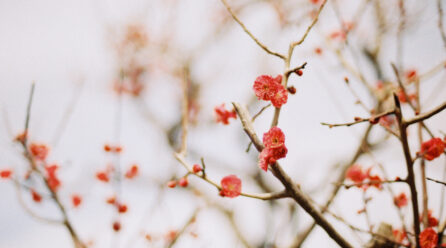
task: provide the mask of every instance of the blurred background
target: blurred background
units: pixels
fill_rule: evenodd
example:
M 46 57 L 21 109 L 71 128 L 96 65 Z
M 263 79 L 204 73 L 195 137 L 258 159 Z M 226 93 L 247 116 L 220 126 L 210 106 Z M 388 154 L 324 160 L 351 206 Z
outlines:
M 168 181 L 181 178 L 187 173 L 172 155 L 179 148 L 181 112 L 182 80 L 186 80 L 189 86 L 190 118 L 187 161 L 192 164 L 205 160 L 207 175 L 217 182 L 226 175 L 235 174 L 242 179 L 244 192 L 280 191 L 283 187 L 272 174 L 261 171 L 257 165 L 258 153 L 255 149 L 245 152 L 249 142 L 238 119 L 225 126 L 215 121 L 214 107 L 223 103 L 231 110 L 231 101 L 246 104 L 252 116 L 268 103 L 256 99 L 252 87 L 257 76 L 284 74 L 283 61 L 262 51 L 232 18 L 219 0 L 53 1 L 0 0 L 0 169 L 12 169 L 17 185 L 11 180 L 0 180 L 0 247 L 73 247 L 71 237 L 64 226 L 37 219 L 34 215 L 47 219 L 61 219 L 60 212 L 38 176 L 24 177 L 30 166 L 23 154 L 23 148 L 13 139 L 24 130 L 26 110 L 32 82 L 35 86 L 29 126 L 29 142 L 45 143 L 51 150 L 46 161 L 59 164 L 58 175 L 62 184 L 57 193 L 79 238 L 90 247 L 165 247 L 173 244 L 177 247 L 288 247 L 296 243 L 296 238 L 313 223 L 311 218 L 291 200 L 264 201 L 242 197 L 232 199 L 220 197 L 214 187 L 196 177 L 189 176 L 189 187 L 166 187 Z M 319 124 L 351 122 L 355 116 L 368 118 L 378 102 L 382 102 L 382 110 L 391 103 L 379 94 L 398 88 L 391 64 L 396 65 L 408 89 L 413 92 L 415 87 L 406 73 L 415 71 L 420 84 L 421 113 L 445 101 L 445 46 L 439 27 L 438 2 L 445 6 L 445 1 L 401 1 L 361 0 L 329 0 L 304 43 L 296 48 L 291 61 L 292 68 L 307 62 L 302 76 L 291 75 L 287 84 L 297 89 L 282 109 L 279 125 L 286 135 L 287 157 L 281 160 L 282 167 L 316 203 L 324 205 L 343 169 L 350 164 L 369 124 L 332 128 Z M 322 5 L 322 0 L 239 0 L 228 2 L 233 10 L 255 36 L 272 50 L 286 54 L 290 42 L 300 39 Z M 370 189 L 365 192 L 357 188 L 341 188 L 330 208 L 331 212 L 342 217 L 344 222 L 327 214 L 328 220 L 356 247 L 360 247 L 370 239 L 370 233 L 353 231 L 345 222 L 366 230 L 377 228 L 382 221 L 396 228 L 403 226 L 386 186 L 384 190 Z M 354 161 L 384 178 L 404 177 L 407 173 L 400 142 L 378 124 L 369 132 L 368 141 L 375 146 Z M 441 205 L 444 195 L 441 185 L 428 182 L 429 207 L 441 223 Z M 301 247 L 338 247 L 321 228 L 316 227 Z M 274 109 L 270 106 L 255 120 L 255 128 L 259 136 L 268 131 Z M 426 165 L 427 176 L 442 180 L 446 167 L 443 156 Z M 444 137 L 446 114 L 441 113 L 425 122 L 436 136 Z M 120 214 L 106 200 L 115 195 L 128 206 L 127 212 Z M 408 131 L 413 156 L 420 147 L 416 125 Z M 97 180 L 97 173 L 114 167 L 110 183 Z M 402 184 L 390 184 L 394 193 L 404 192 L 410 197 L 409 187 Z M 135 178 L 129 179 L 123 175 L 135 163 L 140 170 Z M 119 153 L 104 152 L 104 145 L 119 145 L 124 149 Z M 413 222 L 410 205 L 401 210 L 408 225 Z M 31 197 L 30 188 L 42 193 L 43 200 L 37 204 Z M 82 203 L 76 208 L 72 203 L 73 194 L 82 196 Z M 407 104 L 402 108 L 407 119 L 415 114 Z M 117 221 L 122 226 L 117 233 L 112 227 Z M 361 212 L 367 197 L 367 216 Z M 415 170 L 419 180 L 418 163 Z

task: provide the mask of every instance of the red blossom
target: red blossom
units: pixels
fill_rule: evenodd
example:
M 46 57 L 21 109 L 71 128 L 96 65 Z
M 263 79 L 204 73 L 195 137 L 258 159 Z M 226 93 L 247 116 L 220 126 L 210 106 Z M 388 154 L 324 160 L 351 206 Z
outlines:
M 426 228 L 423 232 L 421 232 L 419 236 L 421 248 L 435 248 L 437 244 L 438 240 L 438 236 L 434 229 L 430 228 Z
M 398 195 L 394 197 L 394 204 L 399 208 L 401 208 L 407 206 L 408 202 L 408 199 L 405 193 L 403 192 Z
M 436 227 L 438 224 L 439 223 L 437 218 L 434 217 L 432 213 L 432 210 L 429 210 L 428 213 L 428 223 L 429 227 Z
M 198 172 L 202 171 L 202 167 L 198 164 L 194 164 L 193 167 L 193 171 L 194 173 L 198 173 Z
M 110 179 L 108 173 L 103 171 L 100 171 L 96 173 L 96 178 L 100 181 L 105 182 L 109 182 Z
M 106 202 L 109 204 L 115 204 L 116 202 L 116 196 L 112 196 L 108 198 L 107 197 Z
M 187 187 L 188 185 L 188 181 L 187 177 L 184 177 L 182 178 L 178 181 L 178 185 L 182 187 Z
M 47 145 L 43 144 L 32 143 L 29 148 L 32 155 L 36 160 L 45 160 L 49 152 L 49 149 Z
M 409 70 L 405 73 L 405 75 L 406 79 L 410 81 L 414 80 L 418 77 L 417 75 L 417 71 L 413 69 Z
M 394 124 L 395 124 L 396 119 L 394 115 L 385 115 L 387 116 L 382 116 L 379 120 L 379 124 L 385 127 L 389 128 Z
M 242 182 L 241 181 L 237 176 L 234 175 L 230 175 L 225 177 L 221 180 L 221 188 L 222 188 L 220 192 L 223 196 L 227 197 L 232 198 L 239 196 L 241 193 Z
M 416 97 L 416 95 L 412 93 L 413 94 L 407 94 L 407 97 L 406 96 L 403 89 L 399 89 L 399 91 L 397 93 L 398 98 L 401 103 L 408 103 L 409 101 L 413 101 Z M 407 99 L 408 96 L 409 99 Z
M 75 194 L 73 195 L 72 196 L 72 203 L 75 208 L 79 206 L 82 202 L 82 197 L 80 195 L 76 194 Z
M 176 230 L 169 230 L 165 235 L 165 239 L 170 242 L 174 240 L 178 233 Z
M 376 175 L 370 175 L 368 172 L 368 178 L 370 181 L 370 185 L 378 189 L 382 189 L 382 183 L 381 185 L 382 180 L 380 176 Z M 366 190 L 367 188 L 368 187 L 363 188 Z
M 352 165 L 347 171 L 346 174 L 346 178 L 349 179 L 355 183 L 362 183 L 367 177 L 367 173 L 365 173 L 360 165 L 354 164 L 356 165 Z
M 49 165 L 45 167 L 45 168 L 47 175 L 47 180 L 49 188 L 54 192 L 56 192 L 61 185 L 61 182 L 57 176 L 56 172 L 59 167 L 57 164 L 52 164 L 54 165 Z
M 272 127 L 268 132 L 264 133 L 263 138 L 263 142 L 266 148 L 277 148 L 283 146 L 284 146 L 285 138 L 285 136 L 281 129 L 277 127 Z
M 314 50 L 314 52 L 318 55 L 322 55 L 322 49 L 320 47 L 316 47 Z
M 274 78 L 268 75 L 262 75 L 257 77 L 255 81 L 253 86 L 254 92 L 257 97 L 262 100 L 268 101 L 270 100 L 275 107 L 279 108 L 287 102 L 288 95 L 286 89 L 281 83 L 282 79 L 282 75 L 279 75 Z
M 232 118 L 236 119 L 237 118 L 235 110 L 229 111 L 225 108 L 225 104 L 224 103 L 220 105 L 215 107 L 214 110 L 216 114 L 216 123 L 221 122 L 225 125 L 228 125 L 229 123 L 229 119 Z
M 37 202 L 37 203 L 41 202 L 42 198 L 42 196 L 40 194 L 33 190 L 31 190 L 31 193 L 33 201 Z
M 280 75 L 275 78 L 272 77 L 268 75 L 262 75 L 258 77 L 257 77 L 254 83 L 253 87 L 255 95 L 257 96 L 259 100 L 263 100 L 267 101 L 272 99 L 275 95 L 277 91 L 278 85 L 280 85 L 281 84 L 282 76 Z
M 393 232 L 393 236 L 395 237 L 395 241 L 401 243 L 407 238 L 407 234 L 403 230 L 397 229 L 395 229 L 391 232 Z
M 263 142 L 265 147 L 259 155 L 259 167 L 265 171 L 267 171 L 268 165 L 276 162 L 278 159 L 286 157 L 287 151 L 288 151 L 285 145 L 285 136 L 281 129 L 277 127 L 272 127 L 268 132 L 264 133 L 263 138 Z
M 137 176 L 138 175 L 138 171 L 139 171 L 138 165 L 134 164 L 136 165 L 132 165 L 130 169 L 125 173 L 125 177 L 129 179 L 131 179 Z
M 287 102 L 288 97 L 288 93 L 286 89 L 285 89 L 283 85 L 280 85 L 277 90 L 276 94 L 274 96 L 271 100 L 271 104 L 272 103 L 274 107 L 279 108 L 284 104 Z
M 5 170 L 1 170 L 0 173 L 0 178 L 7 179 L 9 179 L 12 175 L 12 170 L 10 169 L 3 169 Z
M 440 156 L 444 151 L 446 147 L 446 144 L 440 139 L 442 138 L 433 138 L 428 141 L 422 143 L 421 148 L 419 154 L 423 156 L 425 159 L 430 161 Z

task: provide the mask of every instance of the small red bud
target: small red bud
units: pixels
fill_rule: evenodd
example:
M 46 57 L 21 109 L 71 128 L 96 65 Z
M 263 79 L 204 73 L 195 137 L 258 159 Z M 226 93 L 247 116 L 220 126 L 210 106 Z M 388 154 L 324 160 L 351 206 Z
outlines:
M 119 204 L 118 207 L 118 211 L 119 213 L 123 213 L 127 212 L 127 208 L 128 209 L 126 204 Z
M 168 182 L 167 185 L 167 186 L 171 188 L 175 188 L 177 183 L 175 180 L 172 180 Z
M 198 172 L 202 171 L 202 167 L 198 164 L 194 164 L 193 167 L 193 171 L 194 173 L 198 173 Z
M 377 124 L 379 122 L 380 118 L 378 117 L 379 118 L 373 117 L 372 116 L 369 120 L 370 123 L 373 124 Z
M 296 92 L 297 91 L 295 87 L 293 86 L 288 87 L 287 89 L 289 93 L 294 95 Z
M 180 179 L 178 183 L 179 186 L 183 187 L 187 187 L 188 185 L 188 181 L 187 177 L 184 177 Z
M 354 117 L 354 121 L 361 121 L 363 119 L 359 117 Z
M 298 69 L 295 71 L 298 76 L 302 76 L 303 75 L 303 71 L 299 69 Z
M 116 220 L 113 224 L 113 230 L 116 232 L 120 231 L 121 227 L 121 224 L 117 221 Z

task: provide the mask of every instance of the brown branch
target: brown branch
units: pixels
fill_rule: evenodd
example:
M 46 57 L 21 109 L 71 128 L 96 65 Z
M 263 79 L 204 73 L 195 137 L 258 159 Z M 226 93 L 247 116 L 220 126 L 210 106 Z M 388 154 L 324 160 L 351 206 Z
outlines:
M 446 48 L 446 34 L 443 25 L 443 9 L 441 4 L 441 0 L 437 0 L 437 6 L 439 17 L 438 21 L 438 25 L 440 32 L 445 48 Z
M 327 2 L 327 0 L 324 0 L 324 1 L 319 8 L 317 13 L 311 24 L 308 26 L 304 34 L 299 41 L 294 41 L 296 42 L 291 43 L 290 47 L 294 47 L 299 45 L 303 43 L 308 35 L 310 31 L 314 26 L 317 22 L 319 18 L 321 12 Z
M 261 108 L 259 112 L 252 117 L 251 122 L 254 122 L 256 118 L 262 114 L 262 112 L 271 106 L 271 104 L 269 104 Z
M 276 56 L 284 60 L 285 60 L 285 56 L 279 53 L 271 51 L 269 48 L 262 43 L 249 31 L 245 25 L 236 15 L 229 5 L 226 0 L 221 0 L 221 1 L 224 5 L 233 18 L 243 29 L 254 41 L 260 47 L 269 54 Z
M 33 99 L 34 92 L 35 88 L 35 82 L 32 82 L 31 89 L 29 97 L 27 106 L 25 123 L 23 137 L 23 144 L 26 148 L 27 145 L 28 137 L 29 124 L 30 120 L 31 110 Z
M 289 77 L 292 73 L 297 73 L 297 71 L 305 68 L 307 64 L 307 62 L 304 62 L 303 64 L 292 69 L 287 70 L 285 73 L 285 75 Z
M 332 239 L 342 247 L 352 247 L 334 228 L 325 218 L 313 205 L 306 194 L 300 190 L 300 189 L 297 185 L 288 175 L 281 167 L 279 163 L 276 162 L 270 167 L 273 174 L 285 187 L 288 194 L 314 219 L 317 224 L 321 226 Z M 251 119 L 247 110 L 236 103 L 233 103 L 239 116 L 245 131 L 259 152 L 263 150 L 264 146 L 255 133 L 254 129 L 252 128 L 252 124 L 249 120 Z
M 364 122 L 376 123 L 379 119 L 380 118 L 388 115 L 395 114 L 395 112 L 394 110 L 390 110 L 374 116 L 367 118 L 354 118 L 357 119 L 353 122 L 346 123 L 332 124 L 323 122 L 320 124 L 325 125 L 330 127 L 330 128 L 334 127 L 345 126 L 350 126 L 358 124 Z
M 183 97 L 182 100 L 182 110 L 181 129 L 182 133 L 181 138 L 181 147 L 178 153 L 184 156 L 186 155 L 187 151 L 187 140 L 189 116 L 189 109 L 188 111 L 189 105 L 188 87 L 189 77 L 189 72 L 187 68 L 184 68 L 184 76 L 182 80 Z
M 406 182 L 406 180 L 402 179 L 398 179 L 394 180 L 384 180 L 382 181 L 378 180 L 374 180 L 357 183 L 349 184 L 340 183 L 342 184 L 335 184 L 344 187 L 347 189 L 348 189 L 352 187 L 357 187 L 365 185 L 376 185 L 385 184 Z
M 410 150 L 407 137 L 407 123 L 403 119 L 401 110 L 401 106 L 397 95 L 395 93 L 393 94 L 395 105 L 395 114 L 397 118 L 400 132 L 400 139 L 402 146 L 406 163 L 407 171 L 408 171 L 407 182 L 409 185 L 411 193 L 412 206 L 413 210 L 413 216 L 415 235 L 417 248 L 421 247 L 420 246 L 419 233 L 420 235 L 420 227 L 419 210 L 417 196 L 418 196 L 415 182 L 415 178 L 413 166 L 413 161 L 410 154 Z
M 444 185 L 445 186 L 446 186 L 446 182 L 444 182 L 434 179 L 427 177 L 426 178 L 427 180 L 440 184 Z
M 446 109 L 446 102 L 443 102 L 443 103 L 430 111 L 424 114 L 418 115 L 418 116 L 406 121 L 405 122 L 407 126 L 411 125 L 415 123 L 421 122 L 439 113 L 445 109 Z

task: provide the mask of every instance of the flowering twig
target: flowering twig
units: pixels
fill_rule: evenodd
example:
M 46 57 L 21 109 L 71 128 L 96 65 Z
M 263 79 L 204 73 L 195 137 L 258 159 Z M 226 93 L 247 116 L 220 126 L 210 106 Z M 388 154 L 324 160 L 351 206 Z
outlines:
M 198 173 L 194 173 L 191 165 L 187 163 L 182 155 L 178 154 L 179 153 L 174 153 L 174 156 L 177 160 L 179 162 L 185 167 L 189 174 L 195 175 L 210 184 L 214 186 L 219 191 L 222 189 L 220 184 L 212 180 L 205 174 L 201 172 L 200 174 Z M 243 193 L 243 191 L 240 195 L 247 197 L 252 198 L 263 200 L 268 200 L 279 199 L 289 197 L 286 191 L 279 191 L 281 192 L 265 193 Z
M 33 97 L 35 85 L 33 82 L 31 89 L 31 92 L 28 101 L 26 119 L 25 124 L 24 139 L 19 140 L 24 150 L 24 156 L 28 161 L 32 170 L 38 174 L 42 179 L 46 187 L 50 193 L 52 198 L 59 209 L 62 215 L 63 219 L 62 223 L 63 223 L 69 232 L 76 248 L 84 248 L 85 246 L 79 238 L 70 221 L 69 220 L 67 213 L 64 207 L 58 197 L 55 191 L 52 190 L 47 179 L 41 172 L 37 167 L 36 162 L 30 152 L 27 145 L 27 136 L 30 119 L 31 113 L 31 108 Z
M 294 68 L 287 70 L 285 73 L 286 76 L 290 76 L 293 73 L 298 73 L 296 72 L 302 69 L 304 69 L 307 64 L 307 62 L 304 62 L 303 64 Z
M 271 170 L 274 176 L 284 185 L 289 196 L 295 200 L 315 221 L 319 225 L 323 228 L 330 237 L 342 247 L 352 247 L 334 228 L 325 218 L 313 205 L 306 194 L 304 194 L 297 185 L 285 172 L 281 167 L 279 163 L 275 162 L 271 167 Z M 245 131 L 255 146 L 260 153 L 264 148 L 263 144 L 256 135 L 251 123 L 249 120 L 251 119 L 247 110 L 243 107 L 237 103 L 233 103 L 234 106 L 239 116 Z
M 249 31 L 245 25 L 236 15 L 229 5 L 226 0 L 221 0 L 221 1 L 224 5 L 233 18 L 243 29 L 254 41 L 254 42 L 269 54 L 276 56 L 284 60 L 285 60 L 285 56 L 279 53 L 272 51 L 266 46 L 262 43 Z

